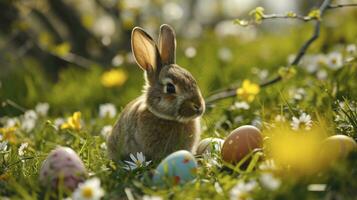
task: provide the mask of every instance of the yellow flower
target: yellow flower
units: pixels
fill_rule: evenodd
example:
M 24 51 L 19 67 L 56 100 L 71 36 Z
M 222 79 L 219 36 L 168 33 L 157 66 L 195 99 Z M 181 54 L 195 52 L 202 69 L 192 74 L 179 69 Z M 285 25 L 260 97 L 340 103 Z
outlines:
M 120 69 L 113 69 L 109 71 L 103 73 L 101 77 L 101 82 L 104 87 L 109 87 L 120 86 L 124 84 L 127 79 L 127 75 L 126 72 Z
M 17 127 L 15 126 L 11 127 L 4 127 L 0 128 L 0 132 L 3 136 L 3 140 L 6 141 L 8 141 L 10 143 L 15 144 L 17 143 L 17 139 L 15 133 L 15 132 L 17 129 Z
M 81 112 L 74 112 L 72 116 L 67 119 L 67 122 L 66 122 L 61 125 L 61 129 L 67 129 L 80 130 L 81 128 L 81 122 L 80 124 L 81 118 Z
M 252 83 L 248 80 L 244 80 L 242 85 L 241 87 L 237 89 L 236 94 L 237 92 L 238 97 L 245 101 L 250 102 L 252 102 L 255 98 L 255 96 L 259 93 L 260 89 L 259 85 L 254 83 Z

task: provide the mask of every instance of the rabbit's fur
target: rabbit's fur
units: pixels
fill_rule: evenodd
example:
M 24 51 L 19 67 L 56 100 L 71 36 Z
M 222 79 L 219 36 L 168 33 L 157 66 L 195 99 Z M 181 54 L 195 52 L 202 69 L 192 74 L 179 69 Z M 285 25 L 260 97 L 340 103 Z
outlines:
M 158 47 L 150 36 L 142 29 L 138 27 L 133 29 L 131 38 L 132 50 L 137 63 L 145 72 L 146 84 L 142 95 L 127 105 L 122 112 L 111 133 L 107 140 L 108 148 L 108 152 L 111 159 L 118 160 L 125 158 L 131 153 L 142 152 L 151 159 L 158 160 L 177 150 L 185 149 L 192 152 L 199 139 L 200 133 L 200 117 L 203 113 L 205 109 L 205 104 L 200 91 L 196 82 L 192 75 L 186 70 L 175 64 L 176 42 L 174 30 L 169 26 L 164 24 L 160 28 L 160 33 Z

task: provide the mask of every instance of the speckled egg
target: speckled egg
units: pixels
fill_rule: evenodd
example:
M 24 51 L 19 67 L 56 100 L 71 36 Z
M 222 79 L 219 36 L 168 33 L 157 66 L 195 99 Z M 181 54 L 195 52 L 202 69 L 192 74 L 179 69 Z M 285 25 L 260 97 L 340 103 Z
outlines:
M 74 190 L 80 182 L 84 181 L 87 175 L 85 167 L 82 161 L 76 153 L 71 148 L 65 147 L 57 147 L 56 149 L 52 150 L 44 161 L 40 170 L 40 175 L 39 179 L 41 184 L 44 186 L 50 186 L 53 188 L 57 188 L 59 182 L 63 180 L 63 185 L 70 190 Z
M 201 155 L 205 153 L 210 152 L 214 149 L 215 150 L 220 151 L 223 145 L 224 141 L 223 139 L 217 138 L 206 138 L 202 140 L 198 144 L 196 152 L 197 155 Z
M 190 181 L 194 180 L 196 178 L 197 168 L 197 163 L 193 155 L 189 152 L 185 150 L 181 150 L 173 153 L 166 157 L 158 166 L 155 170 L 153 177 L 153 183 L 158 186 L 183 184 Z
M 356 150 L 357 146 L 357 145 L 353 138 L 350 137 L 345 135 L 335 135 L 325 139 L 322 143 L 321 150 L 321 154 L 323 161 L 328 162 L 334 161 L 337 159 L 343 158 L 347 156 L 351 151 Z
M 226 138 L 222 148 L 221 155 L 222 153 L 222 159 L 227 162 L 233 163 L 237 163 L 250 153 L 253 150 L 257 148 L 261 148 L 262 146 L 262 137 L 261 133 L 259 129 L 253 126 L 249 125 L 246 125 L 239 127 L 231 132 L 227 138 Z

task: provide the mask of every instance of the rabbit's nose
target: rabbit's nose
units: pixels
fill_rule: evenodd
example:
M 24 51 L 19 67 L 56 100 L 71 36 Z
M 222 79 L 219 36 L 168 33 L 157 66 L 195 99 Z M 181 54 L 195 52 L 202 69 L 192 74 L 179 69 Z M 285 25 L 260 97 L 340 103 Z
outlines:
M 203 107 L 201 105 L 193 103 L 192 106 L 193 110 L 198 114 L 202 113 L 203 111 Z

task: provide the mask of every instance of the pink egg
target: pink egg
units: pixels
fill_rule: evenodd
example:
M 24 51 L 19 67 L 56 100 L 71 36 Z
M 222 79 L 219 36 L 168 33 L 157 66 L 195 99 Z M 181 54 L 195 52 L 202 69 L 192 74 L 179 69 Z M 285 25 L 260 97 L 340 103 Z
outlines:
M 57 147 L 56 149 L 52 150 L 43 163 L 40 172 L 40 179 L 39 177 L 40 183 L 44 186 L 50 186 L 57 189 L 59 182 L 63 182 L 63 186 L 70 190 L 74 190 L 80 182 L 83 182 L 87 176 L 87 172 L 84 165 L 82 161 L 79 157 L 71 148 L 65 147 Z

